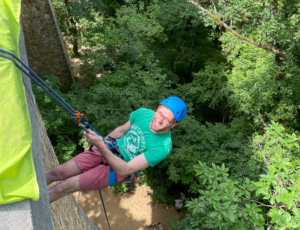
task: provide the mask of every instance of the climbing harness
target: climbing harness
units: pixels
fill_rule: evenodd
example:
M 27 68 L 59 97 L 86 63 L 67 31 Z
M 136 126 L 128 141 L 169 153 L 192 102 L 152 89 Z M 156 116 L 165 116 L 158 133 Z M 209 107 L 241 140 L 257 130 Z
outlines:
M 108 140 L 110 143 L 107 145 L 108 147 L 114 155 L 118 156 L 120 159 L 124 160 L 124 158 L 122 154 L 119 150 L 118 145 L 116 139 L 109 136 L 106 140 Z M 139 172 L 135 172 L 137 173 L 133 173 L 127 176 L 126 177 L 125 181 L 127 182 L 127 187 L 130 189 L 134 187 L 134 182 L 139 178 L 140 174 Z M 110 167 L 109 172 L 109 181 L 108 186 L 112 186 L 112 185 L 116 184 L 116 175 L 114 170 Z
M 16 67 L 18 68 L 34 82 L 39 86 L 51 97 L 58 103 L 68 112 L 71 114 L 71 119 L 81 128 L 88 133 L 89 133 L 88 128 L 92 129 L 94 131 L 102 138 L 104 142 L 115 155 L 117 152 L 122 156 L 119 150 L 116 150 L 115 146 L 108 140 L 107 140 L 96 131 L 89 123 L 89 121 L 86 115 L 75 110 L 64 100 L 47 84 L 33 71 L 25 64 L 13 53 L 6 50 L 0 48 L 0 52 L 10 55 L 12 57 L 9 57 L 0 53 L 0 57 L 4 58 L 13 62 Z M 107 215 L 102 195 L 100 189 L 99 191 L 100 197 L 102 202 L 109 229 L 110 229 L 109 221 Z M 114 171 L 112 169 L 112 171 L 114 175 L 109 174 L 111 178 L 111 185 L 115 184 L 116 182 L 116 176 Z M 80 123 L 83 118 L 85 120 L 84 124 Z M 22 65 L 20 65 L 15 61 L 17 61 Z M 91 144 L 90 149 L 93 148 Z M 34 77 L 30 76 L 31 73 Z M 110 172 L 112 168 L 110 166 Z
M 109 136 L 108 137 L 106 140 L 107 140 L 111 143 L 108 144 L 108 148 L 113 152 L 113 154 L 117 156 L 123 160 L 124 160 L 124 158 L 119 149 L 118 146 L 116 139 Z

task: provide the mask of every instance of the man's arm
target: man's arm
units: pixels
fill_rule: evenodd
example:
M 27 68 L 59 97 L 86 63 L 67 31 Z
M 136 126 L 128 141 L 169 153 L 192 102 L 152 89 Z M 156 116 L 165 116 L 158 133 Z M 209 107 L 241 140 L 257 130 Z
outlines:
M 103 138 L 107 139 L 109 136 L 113 138 L 118 139 L 125 135 L 130 129 L 131 127 L 130 121 L 127 121 L 125 124 L 116 128 L 110 133 L 106 136 Z M 87 148 L 84 149 L 87 150 L 91 147 L 87 147 Z
M 107 148 L 103 141 L 102 137 L 98 136 L 96 133 L 89 129 L 89 133 L 83 132 L 86 137 L 88 142 L 93 145 L 97 147 L 108 163 L 120 176 L 126 176 L 132 173 L 139 171 L 148 167 L 149 167 L 149 165 L 145 158 L 144 154 L 142 154 L 136 157 L 129 162 L 128 163 L 116 156 Z M 112 135 L 112 137 L 117 138 L 121 137 L 126 134 L 128 130 L 129 130 L 131 126 L 129 120 L 128 122 L 124 124 L 124 125 L 117 128 L 112 132 L 108 135 Z
M 105 140 L 109 136 L 113 138 L 118 139 L 125 135 L 130 129 L 131 127 L 130 121 L 127 121 L 124 125 L 120 126 L 115 129 L 105 137 Z
M 104 157 L 110 166 L 121 176 L 126 176 L 133 173 L 144 169 L 148 167 L 149 167 L 149 165 L 145 158 L 144 154 L 142 154 L 136 157 L 129 162 L 128 163 L 116 156 L 107 148 L 103 142 L 102 143 L 98 142 L 97 144 L 94 144 Z

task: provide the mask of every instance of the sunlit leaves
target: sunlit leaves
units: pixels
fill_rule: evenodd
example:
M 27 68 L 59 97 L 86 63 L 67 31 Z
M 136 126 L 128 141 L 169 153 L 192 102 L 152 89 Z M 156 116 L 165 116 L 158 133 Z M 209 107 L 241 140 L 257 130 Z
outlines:
M 265 174 L 260 175 L 259 181 L 252 181 L 247 177 L 242 183 L 229 178 L 228 170 L 224 164 L 218 166 L 213 163 L 209 164 L 199 161 L 194 167 L 196 174 L 199 178 L 199 182 L 204 184 L 206 188 L 198 190 L 199 198 L 204 209 L 197 215 L 206 222 L 204 226 L 209 227 L 213 219 L 217 218 L 221 221 L 215 226 L 224 227 L 229 230 L 233 223 L 246 223 L 256 229 L 264 229 L 264 227 L 273 224 L 276 229 L 298 229 L 300 221 L 299 201 L 300 191 L 299 187 L 300 181 L 299 177 L 300 171 L 298 164 L 299 150 L 298 144 L 299 138 L 296 133 L 290 134 L 285 131 L 284 127 L 273 122 L 266 129 L 266 133 L 262 136 L 257 134 L 253 140 L 252 147 L 256 152 L 256 156 L 260 156 L 263 167 L 266 167 Z M 187 206 L 191 212 L 196 207 L 192 205 L 195 201 L 187 201 Z

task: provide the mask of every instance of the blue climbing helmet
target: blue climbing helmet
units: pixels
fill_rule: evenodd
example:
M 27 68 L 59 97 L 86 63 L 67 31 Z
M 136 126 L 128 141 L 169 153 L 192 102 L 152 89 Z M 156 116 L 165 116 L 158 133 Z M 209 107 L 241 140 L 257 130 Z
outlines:
M 172 96 L 164 99 L 160 104 L 165 106 L 169 109 L 170 109 L 173 114 L 175 118 L 178 123 L 182 120 L 183 120 L 187 113 L 187 108 L 186 104 L 178 97 L 176 96 Z

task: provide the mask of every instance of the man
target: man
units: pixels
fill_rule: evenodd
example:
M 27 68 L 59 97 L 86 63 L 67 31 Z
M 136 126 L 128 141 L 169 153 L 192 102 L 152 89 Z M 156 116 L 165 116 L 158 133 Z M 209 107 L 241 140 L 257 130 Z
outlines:
M 126 176 L 144 169 L 150 166 L 152 167 L 164 159 L 170 152 L 172 147 L 172 143 L 170 129 L 174 127 L 186 116 L 187 108 L 184 102 L 178 97 L 173 96 L 165 99 L 161 102 L 156 112 L 149 109 L 142 108 L 131 113 L 129 121 L 112 131 L 109 135 L 117 140 L 118 147 L 124 159 L 124 160 L 112 153 L 107 147 L 103 141 L 102 137 L 98 136 L 95 132 L 89 130 L 89 133 L 84 132 L 87 142 L 93 145 L 92 150 L 86 150 L 69 161 L 52 169 L 46 171 L 47 184 L 57 181 L 65 180 L 64 181 L 50 188 L 48 191 L 50 203 L 68 194 L 76 191 L 99 190 L 109 185 L 110 178 L 110 166 L 115 172 L 116 184 L 126 180 Z

